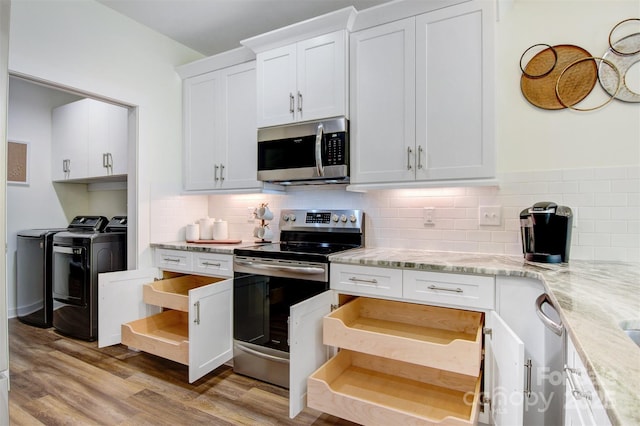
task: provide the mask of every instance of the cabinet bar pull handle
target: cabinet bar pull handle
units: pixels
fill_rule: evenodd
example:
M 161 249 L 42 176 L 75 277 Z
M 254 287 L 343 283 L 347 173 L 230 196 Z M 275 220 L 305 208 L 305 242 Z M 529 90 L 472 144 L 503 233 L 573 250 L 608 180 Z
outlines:
M 563 326 L 562 322 L 557 323 L 550 318 L 544 313 L 541 306 L 545 303 L 549 304 L 553 309 L 557 311 L 556 307 L 553 304 L 548 294 L 547 293 L 543 293 L 536 299 L 535 304 L 536 313 L 545 326 L 553 332 L 559 336 L 561 336 L 563 331 Z
M 222 163 L 220 166 L 220 178 L 221 182 L 224 181 L 224 171 L 225 167 Z
M 205 262 L 201 263 L 205 266 L 212 266 L 221 267 L 221 263 L 213 263 L 205 261 Z
M 107 157 L 108 167 L 111 175 L 112 173 L 113 175 L 113 158 L 111 153 L 107 153 Z
M 294 109 L 294 96 L 291 92 L 289 95 L 290 105 L 289 111 L 293 114 L 295 110 Z
M 412 168 L 411 161 L 411 157 L 412 151 L 411 147 L 407 147 L 407 170 L 411 170 Z
M 362 279 L 355 277 L 351 277 L 350 276 L 349 281 L 356 282 L 362 282 L 374 284 L 376 284 L 379 282 L 375 279 Z
M 591 401 L 592 397 L 590 392 L 586 392 L 578 388 L 574 380 L 574 375 L 580 376 L 581 372 L 577 369 L 569 367 L 565 365 L 564 370 L 570 385 L 572 395 L 576 400 L 583 399 Z
M 299 90 L 297 94 L 298 96 L 298 111 L 301 112 L 302 112 L 303 108 L 303 99 L 302 95 L 300 91 Z
M 419 145 L 418 148 L 418 158 L 417 167 L 418 169 L 422 169 L 423 167 L 421 160 L 423 151 L 423 149 L 421 145 Z
M 460 288 L 454 288 L 456 289 L 440 287 L 433 285 L 427 286 L 429 287 L 427 288 L 431 290 L 441 291 L 445 291 L 459 293 L 463 293 L 463 290 Z
M 108 163 L 107 154 L 105 153 L 103 153 L 103 168 L 108 168 Z
M 525 364 L 525 368 L 527 369 L 527 376 L 526 387 L 524 391 L 525 395 L 529 398 L 531 397 L 532 381 L 532 360 L 530 359 L 529 358 Z
M 179 263 L 180 261 L 180 259 L 178 258 L 168 258 L 166 257 L 162 259 L 166 262 L 174 262 Z
M 195 310 L 196 310 L 195 314 L 194 323 L 198 325 L 200 324 L 200 301 L 198 301 L 194 303 Z
M 219 166 L 216 164 L 214 167 L 214 180 L 217 182 L 219 180 L 218 175 L 218 170 Z

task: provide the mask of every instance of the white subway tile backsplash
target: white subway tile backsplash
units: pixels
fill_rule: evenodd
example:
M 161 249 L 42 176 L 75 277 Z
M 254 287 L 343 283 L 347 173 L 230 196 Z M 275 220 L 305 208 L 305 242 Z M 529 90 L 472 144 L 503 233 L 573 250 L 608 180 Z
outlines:
M 152 197 L 151 234 L 154 242 L 170 241 L 184 237 L 183 230 L 185 224 L 206 214 L 228 220 L 230 237 L 253 241 L 252 231 L 255 224 L 247 221 L 248 209 L 267 201 L 277 217 L 282 208 L 361 208 L 366 214 L 366 245 L 370 247 L 413 248 L 429 250 L 482 252 L 521 255 L 519 212 L 538 201 L 551 201 L 571 207 L 576 216 L 570 259 L 640 261 L 640 167 L 591 168 L 568 170 L 534 171 L 499 173 L 499 187 L 436 188 L 377 191 L 365 193 L 346 192 L 343 185 L 288 188 L 286 195 L 255 194 L 243 195 L 173 196 L 170 188 L 156 191 L 156 198 Z M 501 205 L 503 218 L 500 226 L 479 226 L 478 209 L 480 205 Z M 423 225 L 423 207 L 434 207 L 435 225 Z M 271 224 L 275 232 L 279 232 L 275 219 Z

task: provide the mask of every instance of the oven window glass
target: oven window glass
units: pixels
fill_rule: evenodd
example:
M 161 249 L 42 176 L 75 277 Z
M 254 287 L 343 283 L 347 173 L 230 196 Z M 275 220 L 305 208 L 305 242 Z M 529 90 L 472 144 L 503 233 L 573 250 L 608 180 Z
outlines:
M 86 283 L 89 278 L 87 269 L 86 250 L 84 247 L 76 247 L 54 246 L 53 253 L 53 298 L 58 301 L 79 306 L 84 306 L 86 298 Z
M 289 352 L 288 334 L 288 321 L 291 306 L 327 290 L 328 286 L 326 282 L 308 281 L 298 279 L 275 277 L 240 273 L 236 273 L 234 279 L 234 338 L 237 340 L 275 349 L 285 352 Z

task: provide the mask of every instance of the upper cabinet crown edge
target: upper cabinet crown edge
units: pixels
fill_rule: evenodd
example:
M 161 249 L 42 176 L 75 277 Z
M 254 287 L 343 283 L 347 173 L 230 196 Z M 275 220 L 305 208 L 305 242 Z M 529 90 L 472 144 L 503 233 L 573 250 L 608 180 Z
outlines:
M 176 67 L 176 71 L 182 80 L 210 72 L 213 70 L 220 69 L 246 62 L 255 60 L 255 53 L 247 47 L 242 46 L 237 48 L 195 61 Z
M 351 31 L 358 12 L 352 5 L 345 8 L 274 30 L 269 32 L 240 41 L 241 44 L 251 49 L 254 53 L 259 53 L 300 41 L 333 32 L 341 29 Z

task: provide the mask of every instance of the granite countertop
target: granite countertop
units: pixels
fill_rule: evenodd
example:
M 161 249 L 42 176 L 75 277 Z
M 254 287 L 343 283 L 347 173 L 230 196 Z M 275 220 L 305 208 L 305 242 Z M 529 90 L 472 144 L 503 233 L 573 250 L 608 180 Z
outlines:
M 640 264 L 615 262 L 571 260 L 569 264 L 548 264 L 527 262 L 519 256 L 427 251 L 419 250 L 378 248 L 363 248 L 340 253 L 330 256 L 330 262 L 337 263 L 431 271 L 523 277 L 535 278 L 543 282 L 554 304 L 558 308 L 560 316 L 588 372 L 613 424 L 628 425 L 640 423 L 640 350 L 620 328 L 619 323 L 624 320 L 640 319 Z
M 233 255 L 234 249 L 257 245 L 259 243 L 249 240 L 236 244 L 212 244 L 188 243 L 185 241 L 168 242 L 158 243 L 152 243 L 149 245 L 153 248 L 169 249 L 199 252 L 206 252 Z

